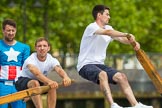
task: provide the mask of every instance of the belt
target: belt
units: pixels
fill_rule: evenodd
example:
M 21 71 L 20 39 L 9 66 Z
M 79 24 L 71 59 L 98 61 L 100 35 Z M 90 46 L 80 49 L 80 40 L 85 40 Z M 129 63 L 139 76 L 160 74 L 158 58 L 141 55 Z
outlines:
M 15 85 L 15 81 L 5 80 L 7 81 L 0 81 L 0 83 L 3 83 L 4 85 L 8 85 L 12 86 Z

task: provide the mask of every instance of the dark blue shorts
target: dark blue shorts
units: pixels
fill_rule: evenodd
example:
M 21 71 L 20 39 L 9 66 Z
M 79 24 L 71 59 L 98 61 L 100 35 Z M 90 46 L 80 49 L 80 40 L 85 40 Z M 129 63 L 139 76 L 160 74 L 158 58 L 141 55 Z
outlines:
M 79 74 L 81 76 L 86 79 L 95 83 L 99 84 L 99 74 L 101 71 L 105 71 L 107 73 L 108 77 L 108 79 L 109 83 L 116 84 L 116 82 L 112 80 L 113 77 L 118 71 L 110 67 L 106 66 L 102 64 L 88 64 L 84 66 L 80 69 Z
M 34 80 L 27 77 L 19 77 L 15 84 L 17 90 L 19 91 L 23 90 L 28 89 L 27 85 L 30 80 Z M 42 87 L 43 83 L 39 81 L 39 82 Z

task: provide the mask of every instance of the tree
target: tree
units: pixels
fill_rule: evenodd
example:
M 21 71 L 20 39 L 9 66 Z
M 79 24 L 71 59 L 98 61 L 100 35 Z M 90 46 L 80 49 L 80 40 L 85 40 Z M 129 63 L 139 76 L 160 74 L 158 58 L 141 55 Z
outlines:
M 162 52 L 162 41 L 161 37 L 162 27 L 162 20 L 161 18 L 162 14 L 162 10 L 160 5 L 162 0 L 155 1 L 151 0 L 108 0 L 110 1 L 105 0 L 101 1 L 102 0 L 90 0 L 86 1 L 80 0 L 60 0 L 56 1 L 52 0 L 40 0 L 43 6 L 42 8 L 33 8 L 33 1 L 26 1 L 26 11 L 25 9 L 26 17 L 26 43 L 31 46 L 32 51 L 34 51 L 34 43 L 36 39 L 41 36 L 47 36 L 52 44 L 52 49 L 51 53 L 57 51 L 61 53 L 59 54 L 66 55 L 67 53 L 72 54 L 78 54 L 80 43 L 81 38 L 84 30 L 88 23 L 93 22 L 93 19 L 91 13 L 93 6 L 97 4 L 103 4 L 103 3 L 107 5 L 111 8 L 110 13 L 111 17 L 110 24 L 116 29 L 120 31 L 127 32 L 131 33 L 135 35 L 137 40 L 141 45 L 142 49 L 148 52 Z M 6 18 L 12 18 L 16 20 L 18 25 L 17 39 L 23 42 L 24 38 L 24 34 L 23 30 L 24 26 L 24 22 L 23 18 L 24 14 L 23 7 L 24 7 L 23 0 L 16 0 L 15 2 L 16 6 L 11 8 L 8 7 L 9 1 L 1 0 L 0 9 L 1 13 L 0 22 Z M 133 53 L 132 47 L 127 45 L 122 45 L 119 43 L 115 42 L 110 44 L 110 48 L 108 49 L 109 53 Z

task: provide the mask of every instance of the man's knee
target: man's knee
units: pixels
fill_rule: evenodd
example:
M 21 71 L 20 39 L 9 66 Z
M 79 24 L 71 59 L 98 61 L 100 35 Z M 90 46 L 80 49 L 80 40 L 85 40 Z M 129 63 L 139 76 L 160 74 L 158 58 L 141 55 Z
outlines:
M 28 83 L 28 88 L 31 88 L 40 86 L 40 83 L 36 80 L 30 80 Z
M 100 81 L 104 81 L 108 80 L 108 77 L 106 72 L 105 71 L 101 71 L 99 74 L 99 79 Z
M 123 81 L 127 81 L 127 76 L 123 73 L 118 72 L 114 75 L 113 79 L 117 82 Z

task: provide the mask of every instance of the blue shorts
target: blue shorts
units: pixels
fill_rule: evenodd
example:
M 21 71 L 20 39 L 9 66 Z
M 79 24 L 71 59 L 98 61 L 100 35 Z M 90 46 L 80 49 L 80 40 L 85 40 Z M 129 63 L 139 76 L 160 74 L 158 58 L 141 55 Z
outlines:
M 17 90 L 19 91 L 23 90 L 28 89 L 27 85 L 30 80 L 34 80 L 27 77 L 19 77 L 15 84 Z M 42 82 L 38 81 L 42 87 L 43 83 Z
M 113 84 L 117 84 L 115 83 L 117 82 L 113 81 L 113 77 L 118 71 L 110 67 L 106 66 L 102 64 L 88 64 L 84 66 L 80 69 L 79 74 L 81 76 L 86 79 L 95 83 L 99 84 L 99 74 L 101 71 L 105 71 L 107 73 L 108 77 L 108 82 Z
M 0 96 L 3 96 L 17 92 L 17 91 L 15 87 L 15 85 L 10 86 L 12 85 L 6 85 L 4 82 L 0 81 Z M 8 106 L 10 103 L 11 107 L 12 108 L 26 108 L 26 103 L 21 100 L 17 100 L 19 101 L 16 101 L 9 103 L 0 105 L 0 108 L 8 108 Z

